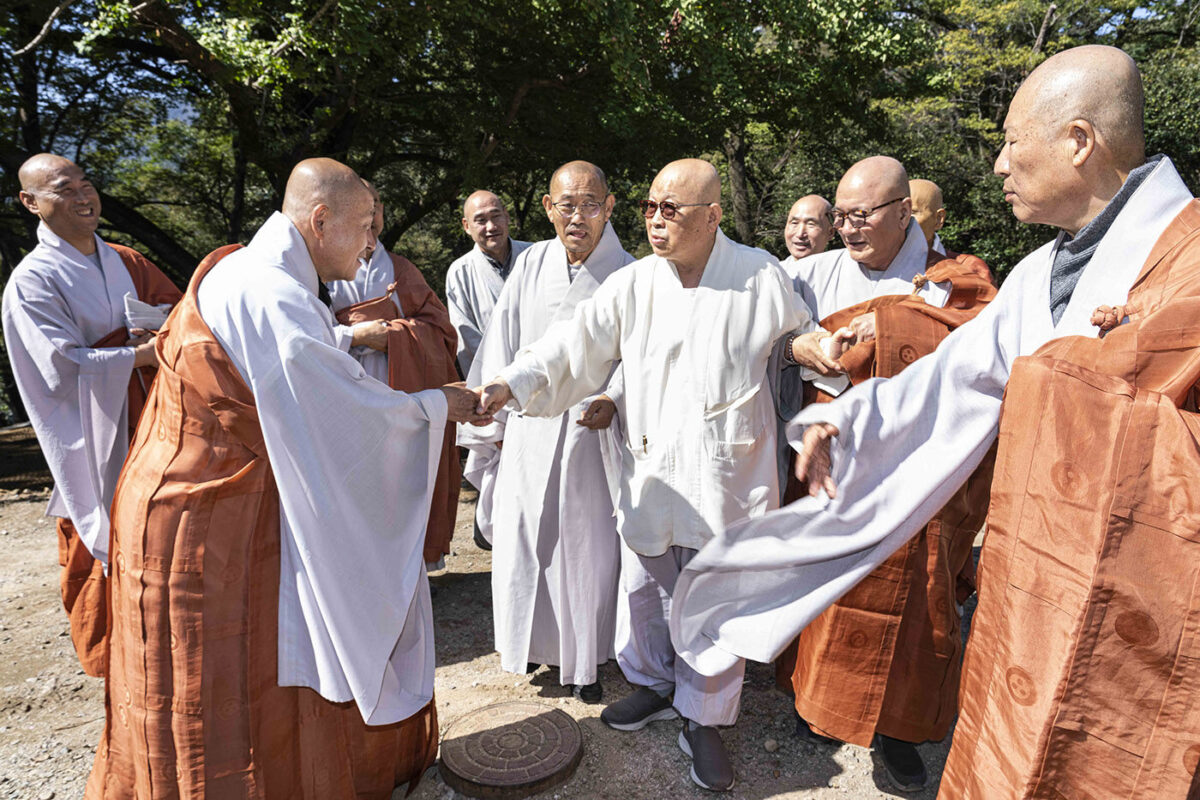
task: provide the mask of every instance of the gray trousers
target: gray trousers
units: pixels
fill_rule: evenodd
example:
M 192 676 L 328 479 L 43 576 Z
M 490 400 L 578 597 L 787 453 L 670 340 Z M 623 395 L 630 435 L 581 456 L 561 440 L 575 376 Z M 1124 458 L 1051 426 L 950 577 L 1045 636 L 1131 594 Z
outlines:
M 702 676 L 676 655 L 670 636 L 668 624 L 671 608 L 671 594 L 680 571 L 698 551 L 674 545 L 662 556 L 646 557 L 634 553 L 621 541 L 621 568 L 616 625 L 616 647 L 618 664 L 629 683 L 649 688 L 665 696 L 674 691 L 673 707 L 685 718 L 701 725 L 733 725 L 739 713 L 745 662 L 740 659 L 736 666 L 715 677 Z

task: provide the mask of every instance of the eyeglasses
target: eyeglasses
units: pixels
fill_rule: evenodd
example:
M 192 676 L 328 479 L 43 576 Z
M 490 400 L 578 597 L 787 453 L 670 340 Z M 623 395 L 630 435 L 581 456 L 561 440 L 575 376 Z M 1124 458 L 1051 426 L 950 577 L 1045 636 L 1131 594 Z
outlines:
M 586 201 L 581 203 L 561 202 L 551 204 L 564 219 L 570 219 L 577 213 L 581 214 L 584 218 L 589 219 L 597 217 L 600 213 L 602 208 L 602 204 L 595 201 Z
M 848 220 L 852 228 L 859 229 L 864 226 L 869 218 L 877 211 L 888 206 L 906 199 L 907 195 L 889 201 L 869 209 L 844 212 L 835 208 L 827 214 L 833 229 L 840 229 Z
M 641 200 L 639 206 L 645 219 L 652 219 L 660 210 L 664 220 L 673 220 L 679 209 L 688 207 L 705 206 L 710 206 L 715 204 L 711 202 L 705 203 L 695 203 L 681 204 L 668 201 L 659 202 L 651 200 Z

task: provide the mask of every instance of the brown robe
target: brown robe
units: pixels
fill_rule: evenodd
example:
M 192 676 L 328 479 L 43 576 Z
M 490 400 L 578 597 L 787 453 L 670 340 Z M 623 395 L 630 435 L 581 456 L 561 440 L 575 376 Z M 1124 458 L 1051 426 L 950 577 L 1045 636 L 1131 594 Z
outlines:
M 973 589 L 972 543 L 985 518 L 991 459 L 983 464 L 926 527 L 803 630 L 797 640 L 777 661 L 777 680 L 794 690 L 796 711 L 819 733 L 867 747 L 876 732 L 911 742 L 944 738 L 955 716 L 962 647 L 958 606 Z M 944 308 L 932 307 L 915 295 L 878 297 L 837 312 L 822 320 L 822 327 L 834 331 L 862 313 L 876 313 L 876 340 L 856 345 L 839 360 L 855 385 L 872 377 L 893 377 L 918 358 L 933 351 L 951 331 L 975 316 L 996 294 L 991 284 L 953 260 L 932 252 L 926 272 L 915 283 L 951 281 L 952 290 Z M 820 392 L 815 402 L 827 402 L 833 398 Z M 789 485 L 789 495 L 799 496 L 800 487 Z
M 277 685 L 277 618 L 281 543 L 279 499 L 251 391 L 198 313 L 195 293 L 211 266 L 238 246 L 232 245 L 212 253 L 197 269 L 186 294 L 158 336 L 160 368 L 117 489 L 112 518 L 110 668 L 106 688 L 106 724 L 85 795 L 91 800 L 122 800 L 189 797 L 228 800 L 325 800 L 329 798 L 389 798 L 395 785 L 416 782 L 437 754 L 437 720 L 433 702 L 404 722 L 368 728 L 354 703 L 330 703 L 310 689 Z
M 1131 320 L 1102 337 L 1060 338 L 1014 363 L 1003 404 L 987 534 L 980 563 L 979 600 L 965 662 L 960 715 L 939 796 L 945 798 L 1200 798 L 1200 418 L 1196 404 L 1200 378 L 1200 201 L 1192 201 L 1160 237 L 1130 292 L 1125 311 Z
M 106 595 L 107 581 L 101 564 L 95 560 L 80 539 L 72 521 L 66 518 L 58 518 L 57 526 L 61 597 L 69 620 L 72 642 L 85 674 L 102 678 L 106 673 L 108 656 Z M 155 266 L 137 251 L 124 246 L 106 243 L 118 253 L 132 280 L 138 299 L 151 304 L 177 303 L 182 295 L 176 286 Z M 128 409 L 129 441 L 132 442 L 135 429 L 156 371 L 155 367 L 141 367 L 133 371 L 129 384 Z M 124 347 L 129 338 L 128 330 L 122 325 L 91 346 L 95 348 Z
M 971 272 L 986 280 L 994 286 L 996 285 L 995 278 L 990 268 L 985 261 L 977 256 L 969 254 L 955 252 L 947 248 L 946 251 L 946 258 L 955 260 L 966 269 Z
M 456 364 L 457 336 L 446 308 L 432 291 L 416 266 L 403 257 L 389 253 L 394 269 L 394 292 L 406 316 L 401 316 L 390 295 L 346 307 L 337 313 L 337 319 L 344 326 L 367 320 L 383 320 L 388 322 L 388 383 L 391 388 L 410 393 L 439 387 L 459 380 Z M 432 500 L 423 553 L 425 563 L 436 563 L 449 551 L 455 523 L 462 476 L 456 441 L 456 424 L 448 421 Z

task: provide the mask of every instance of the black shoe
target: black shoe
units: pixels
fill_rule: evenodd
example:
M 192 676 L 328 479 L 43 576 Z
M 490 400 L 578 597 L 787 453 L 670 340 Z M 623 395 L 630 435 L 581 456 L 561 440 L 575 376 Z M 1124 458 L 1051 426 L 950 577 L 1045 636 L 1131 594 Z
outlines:
M 678 738 L 678 744 L 682 751 L 692 759 L 690 776 L 694 783 L 702 788 L 717 791 L 726 791 L 732 788 L 734 783 L 734 773 L 718 731 L 712 726 L 694 726 L 691 722 L 685 721 Z
M 678 714 L 673 707 L 670 697 L 663 697 L 647 687 L 638 687 L 632 694 L 607 706 L 601 713 L 600 717 L 603 722 L 616 730 L 629 731 L 639 730 L 651 722 L 676 718 Z
M 898 790 L 909 792 L 918 791 L 926 786 L 928 779 L 926 768 L 914 744 L 882 735 L 877 733 L 874 743 L 874 751 L 878 753 L 889 777 Z
M 572 685 L 572 692 L 573 696 L 586 703 L 598 703 L 602 699 L 603 693 L 601 682 L 597 681 L 590 684 L 584 685 Z
M 473 539 L 476 546 L 482 550 L 487 551 L 492 551 L 492 545 L 482 534 L 476 521 L 474 527 Z
M 531 662 L 527 662 L 525 674 L 532 674 L 541 668 L 542 664 Z
M 794 736 L 814 744 L 829 745 L 842 745 L 840 741 L 815 732 L 808 723 L 797 712 L 793 711 L 796 721 Z

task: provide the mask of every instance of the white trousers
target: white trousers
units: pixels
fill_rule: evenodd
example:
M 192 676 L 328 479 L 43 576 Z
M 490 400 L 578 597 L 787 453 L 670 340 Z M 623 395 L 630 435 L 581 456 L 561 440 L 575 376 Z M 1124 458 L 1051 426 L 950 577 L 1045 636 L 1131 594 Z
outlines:
M 662 695 L 674 692 L 673 706 L 684 718 L 701 725 L 732 725 L 738 717 L 745 662 L 740 659 L 736 666 L 718 676 L 710 677 L 697 673 L 681 658 L 677 657 L 670 638 L 669 625 L 672 592 L 681 570 L 698 551 L 694 549 L 672 545 L 662 556 L 648 557 L 635 554 L 622 541 L 620 585 L 616 626 L 617 661 L 627 680 L 632 684 L 649 688 Z

